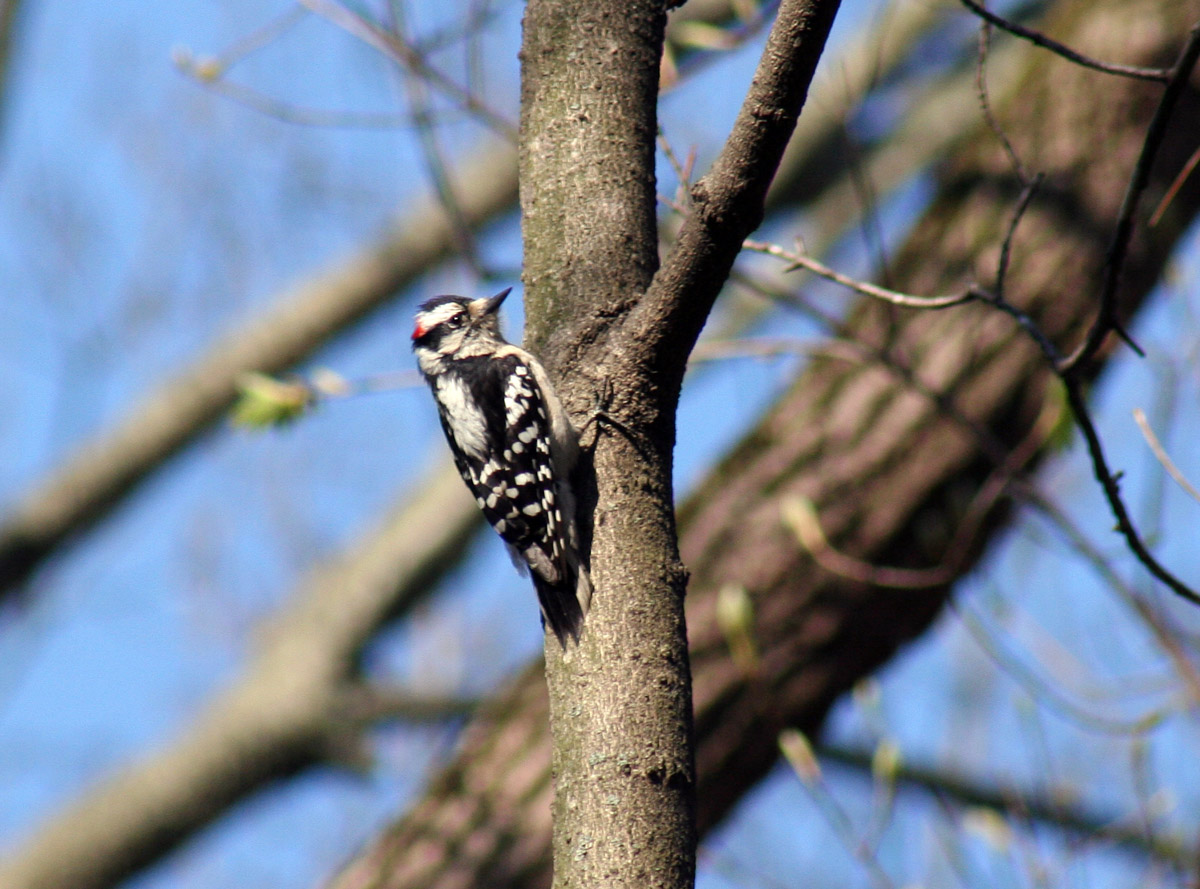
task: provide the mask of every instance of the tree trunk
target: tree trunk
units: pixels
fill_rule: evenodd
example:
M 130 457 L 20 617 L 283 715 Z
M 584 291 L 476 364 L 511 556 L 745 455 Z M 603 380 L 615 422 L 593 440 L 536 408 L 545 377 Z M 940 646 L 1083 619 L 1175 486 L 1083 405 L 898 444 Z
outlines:
M 629 367 L 614 386 L 634 391 L 654 423 L 639 426 L 648 433 L 642 448 L 614 438 L 595 449 L 595 490 L 583 500 L 595 510 L 591 565 L 596 590 L 580 643 L 564 652 L 548 634 L 546 670 L 553 738 L 555 887 L 653 887 L 689 889 L 693 883 L 695 843 L 690 681 L 682 600 L 686 582 L 677 551 L 671 490 L 674 395 L 643 388 Z M 666 16 L 662 0 L 536 1 L 528 3 L 523 24 L 520 173 L 528 337 L 557 379 L 595 343 L 584 333 L 600 314 L 612 318 L 646 291 L 657 268 L 654 157 L 659 59 Z M 589 375 L 572 392 L 598 391 Z M 589 402 L 575 398 L 576 414 L 586 412 Z
M 792 725 L 814 734 L 837 697 L 928 627 L 949 594 L 951 580 L 967 571 L 1003 517 L 1000 510 L 980 511 L 999 465 L 1016 458 L 1047 403 L 1048 372 L 1041 356 L 1010 318 L 979 304 L 938 312 L 912 312 L 868 301 L 853 310 L 842 337 L 857 346 L 831 344 L 680 510 L 681 553 L 692 574 L 688 611 L 694 681 L 698 819 L 701 832 L 713 827 L 776 760 L 778 729 Z M 1085 71 L 1040 51 L 1030 50 L 1025 86 L 1001 120 L 1028 169 L 1049 174 L 1015 240 L 1006 293 L 1062 345 L 1073 346 L 1092 317 L 1110 233 L 1161 87 Z M 466 730 L 458 755 L 410 812 L 373 843 L 334 884 L 339 887 L 542 887 L 550 884 L 550 741 L 547 699 L 534 665 Z M 1018 190 L 996 138 L 982 126 L 943 177 L 939 196 L 920 221 L 892 271 L 898 288 L 935 294 L 992 275 Z M 1184 3 L 1074 0 L 1046 30 L 1085 53 L 1135 64 L 1170 65 L 1191 22 Z M 847 579 L 820 568 L 781 516 L 800 497 L 814 504 L 826 536 L 846 555 L 878 564 L 918 570 L 942 564 L 946 576 L 924 589 L 893 589 Z M 1136 235 L 1120 291 L 1126 318 L 1153 287 L 1175 241 L 1200 206 L 1200 188 L 1193 179 L 1153 231 Z M 749 672 L 733 663 L 716 620 L 717 593 L 727 583 L 747 588 L 754 602 L 758 667 Z M 1195 147 L 1200 101 L 1192 89 L 1174 115 L 1147 199 L 1153 204 Z

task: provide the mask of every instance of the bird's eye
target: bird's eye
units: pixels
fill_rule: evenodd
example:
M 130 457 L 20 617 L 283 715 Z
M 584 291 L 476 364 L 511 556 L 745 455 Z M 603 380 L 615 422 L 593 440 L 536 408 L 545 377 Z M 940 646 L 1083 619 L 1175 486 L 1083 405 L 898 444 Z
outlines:
M 447 327 L 451 329 L 457 329 L 463 326 L 464 320 L 464 316 L 460 313 L 449 318 L 446 322 Z

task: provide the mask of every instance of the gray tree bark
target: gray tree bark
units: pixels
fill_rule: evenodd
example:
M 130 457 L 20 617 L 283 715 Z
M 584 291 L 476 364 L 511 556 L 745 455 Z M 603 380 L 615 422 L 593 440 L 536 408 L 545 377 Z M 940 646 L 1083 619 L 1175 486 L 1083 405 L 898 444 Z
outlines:
M 564 653 L 547 636 L 547 663 L 553 736 L 555 886 L 691 887 L 695 845 L 690 681 L 682 603 L 686 579 L 676 549 L 671 487 L 674 393 L 651 389 L 630 362 L 610 362 L 606 372 L 643 412 L 636 435 L 650 430 L 646 448 L 615 439 L 596 448 L 593 466 L 597 482 L 585 508 L 595 508 L 591 563 L 595 594 L 580 644 Z M 620 316 L 645 292 L 657 267 L 654 155 L 659 58 L 667 13 L 661 0 L 585 3 L 536 0 L 527 5 L 523 28 L 520 174 L 528 335 L 561 383 L 568 368 L 596 361 L 580 331 Z M 581 386 L 575 385 L 570 402 L 581 415 Z
M 602 423 L 590 467 L 596 488 L 585 497 L 595 595 L 579 646 L 564 653 L 548 641 L 546 662 L 553 738 L 555 887 L 689 887 L 694 883 L 695 837 L 691 683 L 683 608 L 687 576 L 679 560 L 673 508 L 672 474 L 676 408 L 687 356 L 745 238 L 762 220 L 766 192 L 795 124 L 838 5 L 836 0 L 789 0 L 781 4 L 756 76 L 726 146 L 711 171 L 692 190 L 693 211 L 663 269 L 659 269 L 654 166 L 657 98 L 666 9 L 662 0 L 588 2 L 536 0 L 527 6 L 524 24 L 520 169 L 528 338 L 544 359 L 577 416 L 582 419 L 603 390 L 614 394 L 605 409 L 617 422 L 620 434 Z

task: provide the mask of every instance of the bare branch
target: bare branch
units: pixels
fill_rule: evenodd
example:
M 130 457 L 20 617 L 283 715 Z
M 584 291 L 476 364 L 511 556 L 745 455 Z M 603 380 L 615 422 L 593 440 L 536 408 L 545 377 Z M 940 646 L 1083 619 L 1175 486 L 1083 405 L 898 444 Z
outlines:
M 1012 316 L 1040 348 L 1053 368 L 1063 367 L 1058 350 L 1033 319 L 1004 298 L 1002 290 L 1011 254 L 1011 243 L 1017 227 L 1041 179 L 1035 176 L 1024 188 L 1003 241 L 996 279 L 996 291 L 988 293 L 977 288 L 970 288 L 960 295 L 936 297 L 917 297 L 858 281 L 836 272 L 798 251 L 787 251 L 775 245 L 752 241 L 744 242 L 746 248 L 784 259 L 863 294 L 892 304 L 911 308 L 938 309 L 958 305 L 973 299 L 980 299 Z M 1090 415 L 1080 380 L 1066 370 L 1059 373 L 1075 418 L 1084 434 L 1096 477 L 1100 483 L 1122 533 L 1136 557 L 1155 576 L 1180 596 L 1199 605 L 1200 596 L 1161 564 L 1146 547 L 1120 495 L 1119 482 L 1108 466 L 1101 442 Z M 873 581 L 887 586 L 914 587 L 933 585 L 941 581 L 943 569 L 885 574 L 889 570 L 856 565 L 831 547 L 812 523 L 802 521 L 797 525 L 810 551 L 830 561 L 830 568 L 848 576 L 871 577 Z
M 975 78 L 979 104 L 985 120 L 1002 144 L 1016 174 L 1022 184 L 1026 184 L 1029 178 L 1011 142 L 993 113 L 987 78 L 987 62 L 990 54 L 991 30 L 989 23 L 985 20 L 980 27 Z
M 1008 494 L 1020 475 L 1035 459 L 1059 423 L 1062 408 L 1052 399 L 1047 399 L 1039 416 L 1024 439 L 1007 449 L 988 431 L 962 414 L 952 400 L 923 386 L 914 376 L 885 354 L 877 353 L 872 358 L 881 366 L 888 367 L 908 389 L 935 403 L 944 416 L 958 423 L 978 439 L 977 445 L 996 464 L 988 478 L 982 483 L 956 525 L 956 529 L 939 564 L 926 568 L 901 568 L 872 564 L 842 552 L 832 545 L 821 526 L 815 505 L 801 497 L 784 498 L 781 503 L 782 518 L 804 549 L 826 570 L 849 580 L 885 589 L 918 590 L 949 585 L 963 573 L 975 550 L 977 538 L 983 533 L 986 521 L 999 501 Z
M 459 85 L 431 65 L 420 51 L 395 34 L 391 33 L 335 0 L 297 0 L 300 4 L 368 44 L 445 94 L 506 140 L 515 143 L 517 138 L 516 127 L 507 119 L 483 103 L 472 93 Z
M 1185 164 L 1162 198 L 1159 204 L 1148 220 L 1148 227 L 1156 226 L 1180 189 L 1200 163 L 1200 148 L 1197 148 Z
M 279 373 L 296 364 L 333 335 L 382 305 L 433 264 L 451 255 L 456 243 L 454 230 L 434 202 L 420 201 L 397 224 L 394 232 L 278 296 L 272 307 L 214 344 L 207 354 L 150 393 L 115 426 L 84 446 L 49 476 L 34 483 L 0 522 L 0 598 L 19 582 L 61 541 L 81 531 L 124 497 L 133 486 L 220 418 L 238 396 L 238 379 L 247 372 Z M 485 149 L 474 164 L 464 168 L 463 211 L 470 225 L 479 226 L 513 206 L 517 194 L 515 157 L 510 150 L 495 146 Z
M 1053 795 L 1034 794 L 1022 789 L 1001 786 L 946 770 L 903 763 L 896 769 L 894 780 L 904 785 L 924 790 L 962 805 L 993 809 L 1021 821 L 1040 822 L 1091 842 L 1108 842 L 1137 852 L 1148 853 L 1179 868 L 1192 869 L 1200 850 L 1185 846 L 1172 837 L 1155 835 L 1147 836 L 1141 825 L 1127 826 L 1117 818 L 1097 814 L 1064 802 Z M 868 775 L 873 773 L 874 752 L 851 747 L 820 745 L 815 750 L 820 758 Z
M 780 526 L 779 498 L 798 494 L 816 502 L 825 534 L 842 551 L 860 560 L 914 568 L 936 564 L 961 517 L 965 491 L 976 492 L 991 455 L 963 423 L 883 366 L 817 358 L 803 376 L 680 507 L 681 553 L 692 573 L 688 602 L 696 710 L 698 813 L 701 833 L 712 828 L 777 760 L 776 737 L 786 724 L 815 734 L 836 697 L 930 624 L 949 594 L 945 588 L 904 594 L 862 586 L 822 571 Z M 531 669 L 521 685 L 467 731 L 455 759 L 409 814 L 369 845 L 336 885 L 407 889 L 447 889 L 452 886 L 529 887 L 549 884 L 547 704 Z M 863 299 L 845 321 L 843 334 L 912 362 L 907 374 L 941 393 L 1004 448 L 1014 448 L 1044 410 L 1051 372 L 1022 332 L 979 304 L 935 312 L 911 312 Z M 1102 209 L 1120 206 L 1118 154 L 1141 141 L 1150 111 L 1143 82 L 1120 80 L 1102 96 L 1036 64 L 1025 73 L 1015 109 L 1031 165 L 1065 177 L 1071 197 L 1103 189 Z M 1003 240 L 1012 201 L 995 190 L 994 171 L 1008 167 L 981 127 L 946 172 L 952 184 L 935 199 L 896 264 L 903 283 L 915 288 L 951 287 L 978 254 L 978 244 Z M 1079 214 L 1057 215 L 1035 206 L 1021 228 L 1039 248 L 1034 256 L 1014 255 L 1008 286 L 1022 311 L 1058 338 L 1086 323 L 1106 244 Z M 752 676 L 732 661 L 715 615 L 718 592 L 728 584 L 742 584 L 755 604 L 754 633 L 761 669 Z M 1077 98 L 1096 129 L 1078 140 L 1058 140 L 1056 148 L 1068 148 L 1048 163 L 1043 135 L 1063 133 L 1061 117 L 1020 112 L 1064 91 Z M 1133 252 L 1121 300 L 1128 311 L 1150 292 L 1166 260 L 1163 250 Z M 1074 7 L 1104 15 L 1112 41 L 1121 42 L 1145 7 L 1110 1 L 1099 8 L 1084 2 Z M 1200 196 L 1186 189 L 1155 242 L 1178 239 Z M 1151 58 L 1187 11 L 1172 3 L 1154 7 L 1162 37 L 1142 55 Z M 1198 111 L 1193 106 L 1171 135 L 1172 151 L 1191 152 Z M 453 853 L 467 845 L 478 852 L 468 862 Z M 1001 516 L 993 515 L 983 532 L 996 529 Z
M 412 116 L 404 112 L 365 112 L 305 107 L 281 100 L 222 76 L 218 77 L 206 76 L 203 70 L 204 61 L 193 59 L 177 51 L 174 58 L 175 63 L 182 72 L 195 79 L 201 87 L 215 94 L 262 114 L 290 124 L 321 128 L 396 129 L 412 125 Z
M 1178 100 L 1183 94 L 1200 54 L 1200 22 L 1192 27 L 1189 38 L 1169 74 L 1169 78 L 1146 134 L 1142 149 L 1126 190 L 1109 249 L 1105 258 L 1105 274 L 1100 293 L 1100 308 L 1096 319 L 1084 341 L 1073 355 L 1060 362 L 1060 370 L 1065 375 L 1071 375 L 1096 354 L 1110 331 L 1115 332 L 1140 355 L 1144 354 L 1125 332 L 1117 315 L 1117 291 L 1133 232 L 1135 216 L 1143 193 L 1149 183 L 1152 168 Z
M 745 249 L 765 254 L 787 261 L 790 265 L 785 271 L 802 268 L 857 292 L 891 304 L 910 308 L 939 309 L 960 305 L 978 297 L 978 292 L 970 290 L 957 294 L 929 297 L 906 294 L 846 276 L 828 267 L 799 250 L 789 251 L 777 245 L 753 240 L 747 240 L 742 243 Z
M 705 337 L 698 341 L 689 359 L 693 363 L 698 363 L 750 357 L 757 358 L 768 358 L 786 355 L 809 356 L 815 353 L 828 354 L 832 352 L 827 342 L 823 341 L 775 338 L 716 339 Z
M 784 522 L 795 535 L 801 545 L 823 569 L 851 581 L 891 589 L 922 589 L 943 586 L 953 581 L 960 573 L 960 567 L 952 561 L 929 568 L 906 569 L 870 564 L 839 551 L 831 544 L 821 527 L 815 506 L 801 498 L 791 498 L 781 503 L 781 514 Z
M 7 889 L 97 889 L 114 886 L 166 852 L 236 802 L 275 780 L 339 751 L 347 733 L 384 714 L 386 699 L 358 688 L 352 669 L 362 647 L 386 619 L 409 608 L 449 564 L 479 523 L 479 515 L 452 466 L 428 474 L 429 484 L 351 551 L 314 570 L 261 638 L 263 645 L 242 679 L 215 699 L 178 742 L 115 775 L 53 817 L 19 849 L 0 862 L 0 884 Z M 407 700 L 410 713 L 420 704 L 425 716 L 431 715 L 433 701 Z
M 993 300 L 997 302 L 1006 302 L 1005 291 L 1005 282 L 1012 256 L 1012 247 L 1020 221 L 1028 210 L 1032 200 L 1043 180 L 1041 172 L 1029 179 L 1021 170 L 1012 149 L 1005 138 L 1006 150 L 1018 165 L 1018 173 L 1022 182 L 1022 192 L 1013 211 L 1001 249 L 995 279 Z
M 1180 487 L 1194 499 L 1200 502 L 1200 491 L 1193 486 L 1178 468 L 1169 456 L 1151 427 L 1143 410 L 1137 407 L 1132 414 L 1154 456 L 1171 477 L 1175 480 Z
M 485 279 L 489 277 L 482 263 L 471 227 L 464 213 L 435 130 L 435 117 L 430 103 L 427 77 L 406 68 L 403 72 L 403 78 L 415 127 L 428 175 L 442 207 L 454 230 L 459 252 L 478 277 Z M 406 36 L 402 3 L 391 3 L 388 8 L 391 15 L 394 35 L 401 44 L 411 47 L 411 40 Z
M 1069 404 L 1085 437 L 1095 473 L 1130 549 L 1151 573 L 1181 597 L 1200 605 L 1200 595 L 1163 566 L 1145 545 L 1120 495 L 1119 482 L 1108 466 L 1103 447 L 1088 410 L 1081 382 L 1073 371 L 1091 348 L 1098 349 L 1109 329 L 1120 330 L 1115 321 L 1117 280 L 1132 234 L 1132 217 L 1139 196 L 1148 184 L 1151 164 L 1165 133 L 1165 122 L 1200 53 L 1200 29 L 1197 25 L 1174 70 L 1175 74 L 1150 123 L 1141 155 L 1122 204 L 1113 243 L 1106 255 L 1102 311 L 1079 354 L 1064 362 L 1057 349 L 1035 321 L 1005 298 L 1003 291 L 1014 235 L 1041 181 L 1040 175 L 1026 182 L 1001 247 L 994 292 L 989 293 L 970 287 L 962 296 L 916 297 L 848 278 L 803 255 L 801 251 L 788 252 L 778 246 L 750 241 L 745 247 L 788 260 L 858 292 L 897 305 L 916 308 L 946 308 L 977 297 L 1012 316 L 1033 339 L 1063 380 Z M 837 551 L 821 543 L 808 525 L 810 541 L 830 559 L 837 559 Z M 857 570 L 843 559 L 837 563 L 843 571 Z M 918 575 L 906 575 L 897 585 L 906 586 Z M 1005 138 L 1004 145 L 1015 163 L 1015 155 Z
M 1102 72 L 1137 79 L 1148 80 L 1166 83 L 1171 76 L 1171 72 L 1163 69 L 1139 67 L 1108 63 L 1090 58 L 1036 31 L 1017 24 L 991 12 L 974 0 L 960 0 L 964 5 L 983 20 L 1012 34 L 1027 40 L 1037 46 L 1048 49 L 1060 56 L 1081 66 Z
M 1080 728 L 1099 735 L 1116 736 L 1126 735 L 1141 736 L 1155 729 L 1175 706 L 1173 701 L 1149 710 L 1132 719 L 1113 719 L 1087 710 L 1069 697 L 1061 680 L 1048 679 L 1011 652 L 1000 633 L 991 631 L 971 604 L 961 601 L 950 601 L 947 606 L 961 621 L 971 637 L 994 664 L 1043 707 Z
M 1024 500 L 1045 516 L 1066 539 L 1068 543 L 1097 573 L 1104 582 L 1146 625 L 1175 668 L 1176 673 L 1186 687 L 1193 704 L 1200 705 L 1200 672 L 1182 645 L 1177 632 L 1169 624 L 1162 613 L 1120 576 L 1106 558 L 1057 504 L 1036 490 L 1026 487 L 1021 492 Z
M 786 0 L 780 6 L 749 91 L 732 130 L 716 162 L 692 190 L 693 212 L 683 223 L 675 249 L 656 275 L 646 297 L 628 318 L 632 330 L 653 332 L 645 347 L 649 360 L 660 365 L 672 365 L 691 348 L 746 238 L 762 221 L 766 194 L 808 94 L 809 86 L 839 5 L 838 0 Z
M 526 5 L 521 54 L 521 173 L 526 296 L 526 341 L 539 351 L 568 403 L 593 405 L 601 384 L 621 398 L 607 435 L 598 435 L 579 485 L 583 538 L 589 541 L 595 591 L 583 635 L 569 653 L 550 642 L 545 656 L 553 741 L 553 860 L 557 885 L 691 887 L 694 881 L 696 840 L 691 688 L 683 610 L 686 574 L 679 562 L 671 486 L 673 427 L 679 387 L 647 385 L 638 326 L 627 326 L 630 306 L 644 295 L 658 263 L 654 149 L 666 6 L 659 0 L 532 0 Z M 684 353 L 672 372 L 682 379 Z
M 1149 551 L 1137 530 L 1120 494 L 1119 480 L 1112 472 L 1107 462 L 1099 435 L 1091 418 L 1081 383 L 1076 377 L 1063 377 L 1066 395 L 1077 423 L 1084 435 L 1092 462 L 1094 475 L 1100 483 L 1113 513 L 1117 520 L 1118 528 L 1136 557 L 1151 573 L 1179 596 L 1194 604 L 1200 605 L 1200 595 L 1163 566 Z
M 805 791 L 816 806 L 829 827 L 848 853 L 861 865 L 876 889 L 897 889 L 896 885 L 882 865 L 877 850 L 863 835 L 864 829 L 857 819 L 853 819 L 827 785 L 815 753 L 806 736 L 794 729 L 786 729 L 778 735 L 780 749 Z
M 347 690 L 338 705 L 339 716 L 349 722 L 355 732 L 384 721 L 423 722 L 437 722 L 469 716 L 480 706 L 480 698 L 429 694 L 407 688 L 383 687 L 375 685 L 362 685 Z

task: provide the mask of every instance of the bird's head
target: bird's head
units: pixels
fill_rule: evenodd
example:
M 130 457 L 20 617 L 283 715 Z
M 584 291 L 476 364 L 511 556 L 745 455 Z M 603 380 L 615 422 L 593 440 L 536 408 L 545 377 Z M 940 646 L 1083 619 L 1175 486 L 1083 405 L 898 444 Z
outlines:
M 510 292 L 509 288 L 492 297 L 474 299 L 450 295 L 433 297 L 422 304 L 416 315 L 412 338 L 413 347 L 421 361 L 464 358 L 487 354 L 504 342 L 499 330 L 498 309 Z

